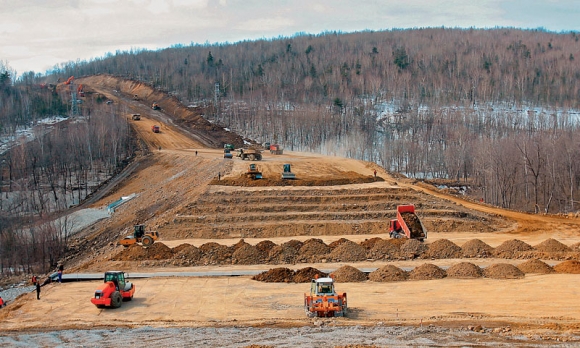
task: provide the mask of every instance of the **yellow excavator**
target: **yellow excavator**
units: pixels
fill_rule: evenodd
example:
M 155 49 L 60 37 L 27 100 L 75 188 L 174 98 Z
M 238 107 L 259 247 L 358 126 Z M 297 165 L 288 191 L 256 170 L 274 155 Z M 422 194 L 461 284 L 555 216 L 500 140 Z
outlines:
M 149 246 L 153 244 L 159 237 L 159 233 L 156 231 L 145 231 L 145 225 L 141 224 L 142 225 L 134 225 L 134 233 L 122 239 L 118 242 L 119 244 L 125 246 L 123 247 L 128 247 L 133 244 L 140 243 L 144 246 Z

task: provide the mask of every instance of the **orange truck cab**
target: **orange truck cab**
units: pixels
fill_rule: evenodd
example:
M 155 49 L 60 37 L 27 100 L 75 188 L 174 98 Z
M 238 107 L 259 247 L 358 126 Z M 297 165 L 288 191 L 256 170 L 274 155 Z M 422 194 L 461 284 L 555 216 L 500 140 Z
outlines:
M 130 282 L 126 281 L 125 273 L 120 271 L 109 271 L 105 273 L 104 279 L 104 283 L 95 291 L 94 296 L 90 301 L 99 308 L 109 307 L 116 308 L 121 307 L 123 300 L 129 301 L 133 298 L 135 291 L 135 285 Z

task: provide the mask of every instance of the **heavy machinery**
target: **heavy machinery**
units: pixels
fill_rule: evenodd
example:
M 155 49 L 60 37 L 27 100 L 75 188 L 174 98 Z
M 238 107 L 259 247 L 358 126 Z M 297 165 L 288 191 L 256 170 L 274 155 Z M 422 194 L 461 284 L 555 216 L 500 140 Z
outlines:
M 69 85 L 73 82 L 74 78 L 74 76 L 70 76 L 64 83 L 65 85 Z
M 138 225 L 134 225 L 134 231 L 132 235 L 129 235 L 119 241 L 119 244 L 125 246 L 123 247 L 128 247 L 133 244 L 140 243 L 144 246 L 149 246 L 153 244 L 159 237 L 159 233 L 156 231 L 145 231 L 145 226 L 142 224 Z
M 231 150 L 229 149 L 224 149 L 224 158 L 227 159 L 232 159 L 233 157 L 232 153 L 231 155 Z
M 85 97 L 84 88 L 83 84 L 80 84 L 77 89 L 78 96 L 81 97 Z
M 232 144 L 224 144 L 224 150 L 227 150 L 225 149 L 232 151 L 235 149 L 234 145 Z
M 138 94 L 134 94 L 133 99 L 133 100 L 138 101 L 140 101 L 140 98 Z
M 123 300 L 129 301 L 132 300 L 135 292 L 135 286 L 130 282 L 126 281 L 125 273 L 120 271 L 107 271 L 104 276 L 104 283 L 96 290 L 93 298 L 91 298 L 91 302 L 99 308 L 109 307 L 114 308 L 118 308 L 122 306 Z
M 304 294 L 304 308 L 308 317 L 343 317 L 347 315 L 347 293 L 336 293 L 334 286 L 334 279 L 330 277 L 325 277 L 323 278 L 316 278 L 311 280 L 310 294 Z
M 282 155 L 283 153 L 283 148 L 278 144 L 273 144 L 269 146 L 270 152 L 270 153 L 276 155 Z
M 242 159 L 243 160 L 248 159 L 252 161 L 256 160 L 257 161 L 262 160 L 262 154 L 260 150 L 256 149 L 245 149 L 241 148 L 237 150 L 237 152 L 236 156 Z
M 151 128 L 153 133 L 160 133 L 160 127 L 157 125 L 153 125 Z
M 423 242 L 427 237 L 427 231 L 419 218 L 415 212 L 415 206 L 411 204 L 412 205 L 401 205 L 397 206 L 397 218 L 390 221 L 390 230 L 389 234 L 391 238 L 401 238 L 416 239 Z
M 262 174 L 257 165 L 252 163 L 251 165 L 250 163 L 248 170 L 246 174 L 248 178 L 250 178 L 254 180 L 258 179 L 262 179 Z
M 296 178 L 295 174 L 291 172 L 291 165 L 289 164 L 284 164 L 283 167 L 282 179 L 294 179 Z
M 152 104 L 152 108 L 153 110 L 157 110 L 161 109 L 158 103 L 157 102 L 153 102 Z
M 132 114 L 132 120 L 140 120 L 141 118 L 140 114 Z

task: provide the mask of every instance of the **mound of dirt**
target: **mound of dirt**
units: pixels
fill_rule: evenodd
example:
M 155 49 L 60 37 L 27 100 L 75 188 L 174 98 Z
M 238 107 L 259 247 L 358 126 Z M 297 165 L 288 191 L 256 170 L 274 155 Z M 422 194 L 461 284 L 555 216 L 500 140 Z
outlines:
M 358 244 L 347 239 L 346 241 L 342 243 L 333 250 L 331 252 L 329 255 L 329 259 L 338 262 L 343 262 L 347 261 L 349 262 L 358 261 L 362 261 L 366 260 L 366 256 L 367 252 L 365 248 Z
M 530 251 L 534 249 L 528 244 L 520 240 L 514 239 L 505 242 L 494 249 L 493 255 L 496 257 L 509 259 L 516 258 L 519 252 Z
M 326 277 L 329 275 L 315 268 L 309 267 L 305 267 L 307 268 L 303 268 L 296 271 L 294 277 L 294 282 L 299 283 L 310 283 L 312 279 L 314 279 L 317 275 L 320 279 L 322 277 Z
M 305 241 L 299 251 L 298 255 L 297 260 L 305 262 L 319 262 L 322 260 L 327 258 L 331 250 L 321 239 L 312 238 Z
M 579 274 L 580 274 L 580 261 L 574 260 L 570 260 L 562 262 L 559 264 L 554 266 L 553 269 L 558 273 Z
M 369 280 L 376 282 L 386 282 L 403 281 L 409 279 L 409 274 L 405 271 L 395 266 L 391 265 L 386 265 L 374 271 L 369 274 Z
M 516 279 L 524 277 L 524 273 L 519 269 L 515 266 L 510 264 L 501 263 L 499 264 L 494 264 L 485 268 L 483 271 L 483 273 L 486 278 L 503 279 Z
M 209 242 L 200 246 L 199 249 L 202 251 L 203 255 L 202 259 L 200 260 L 200 264 L 207 265 L 212 265 L 227 264 L 231 263 L 232 252 L 230 248 L 224 245 L 219 244 L 214 242 Z
M 554 239 L 550 238 L 535 246 L 534 247 L 535 250 L 543 252 L 570 252 L 572 249 L 566 245 Z
M 328 245 L 331 249 L 335 249 L 336 248 L 342 244 L 346 242 L 349 242 L 349 240 L 345 238 L 340 238 L 340 239 L 333 242 Z
M 400 256 L 413 259 L 422 255 L 427 250 L 427 246 L 422 242 L 415 239 L 408 239 L 400 246 Z
M 350 172 L 341 172 L 339 176 L 330 176 L 324 179 L 318 178 L 299 178 L 292 180 L 288 180 L 276 178 L 263 178 L 259 180 L 254 180 L 243 175 L 236 178 L 222 178 L 221 180 L 213 179 L 209 185 L 235 186 L 248 187 L 260 187 L 283 186 L 333 186 L 355 184 L 359 184 L 384 181 L 385 180 L 381 177 L 366 176 L 352 171 Z
M 576 252 L 580 252 L 580 242 L 574 244 L 573 243 L 570 247 L 571 250 Z
M 296 240 L 291 240 L 287 242 L 286 242 L 280 245 L 282 246 L 294 248 L 297 251 L 299 251 L 301 247 L 302 247 L 304 243 L 300 241 Z
M 280 268 L 275 268 L 261 273 L 252 277 L 253 281 L 254 280 L 265 282 L 282 282 L 289 283 L 294 281 L 295 271 L 288 268 Z
M 364 241 L 359 244 L 368 250 L 371 250 L 377 242 L 382 241 L 383 241 L 383 239 L 378 237 L 374 237 L 374 238 L 364 240 Z
M 295 264 L 298 253 L 298 250 L 290 246 L 284 244 L 282 245 L 276 246 L 271 249 L 268 255 L 268 259 L 270 263 L 279 264 Z
M 441 259 L 458 258 L 462 258 L 462 249 L 458 246 L 452 242 L 446 239 L 440 239 L 428 245 L 428 250 L 424 253 L 423 257 L 430 258 Z
M 400 239 L 394 239 L 382 240 L 382 239 L 375 242 L 371 249 L 367 252 L 367 257 L 373 259 L 381 259 L 392 260 L 399 259 L 401 255 L 400 254 L 401 246 L 408 240 Z
M 462 245 L 461 249 L 464 257 L 471 258 L 485 258 L 491 256 L 493 253 L 493 248 L 479 239 L 472 239 Z
M 411 237 L 418 237 L 421 231 L 423 231 L 420 221 L 417 215 L 413 213 L 401 213 L 401 216 L 407 225 L 409 229 L 411 232 Z
M 192 265 L 196 264 L 203 257 L 202 253 L 200 249 L 192 245 L 188 244 L 181 244 L 173 249 L 174 259 L 182 261 L 182 265 Z
M 265 257 L 264 253 L 260 251 L 257 247 L 249 244 L 243 245 L 233 252 L 232 257 L 232 263 L 235 264 L 249 265 L 260 264 L 264 262 Z
M 546 274 L 553 273 L 555 272 L 553 268 L 539 259 L 533 259 L 525 262 L 517 266 L 523 273 L 527 274 L 531 273 L 542 274 Z
M 238 242 L 230 247 L 230 250 L 233 252 L 244 246 L 249 245 L 244 239 L 240 239 L 239 242 Z
M 174 255 L 172 249 L 168 247 L 162 243 L 155 243 L 148 247 L 143 247 L 137 244 L 135 244 L 127 248 L 112 258 L 112 260 L 119 261 L 132 261 L 155 260 L 160 260 L 171 259 Z
M 435 265 L 426 263 L 420 266 L 419 266 L 412 270 L 409 274 L 409 279 L 414 280 L 424 280 L 437 279 L 441 279 L 446 277 L 446 272 L 442 269 Z
M 332 275 L 337 282 L 361 282 L 367 280 L 367 275 L 363 272 L 356 268 L 348 265 L 346 265 L 339 268 L 330 274 Z
M 271 251 L 271 249 L 277 246 L 275 243 L 269 240 L 265 240 L 256 244 L 256 248 L 266 255 Z
M 483 273 L 482 269 L 476 265 L 472 263 L 466 262 L 461 262 L 450 267 L 447 271 L 447 276 L 451 278 L 460 278 L 465 279 L 474 278 L 478 278 L 482 277 Z

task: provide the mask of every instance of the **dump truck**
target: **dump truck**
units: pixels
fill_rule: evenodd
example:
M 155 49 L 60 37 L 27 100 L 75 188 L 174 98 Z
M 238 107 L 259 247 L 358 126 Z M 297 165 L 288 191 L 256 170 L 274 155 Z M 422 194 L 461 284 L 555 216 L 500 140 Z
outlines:
M 343 317 L 347 315 L 347 293 L 336 293 L 334 286 L 334 279 L 330 277 L 326 277 L 322 278 L 316 278 L 311 281 L 310 293 L 304 293 L 304 308 L 308 317 Z
M 134 244 L 140 243 L 144 246 L 149 246 L 153 244 L 159 237 L 159 233 L 156 231 L 145 231 L 145 226 L 141 224 L 139 225 L 134 225 L 134 230 L 133 234 L 125 237 L 118 242 L 121 246 L 128 247 Z
M 241 148 L 237 150 L 236 158 L 237 156 L 243 160 L 244 160 L 248 159 L 252 161 L 256 160 L 257 161 L 262 160 L 262 154 L 260 150 L 256 149 L 245 149 Z
M 118 308 L 122 306 L 122 302 L 132 300 L 135 292 L 135 285 L 130 282 L 126 281 L 126 273 L 119 271 L 109 271 L 104 273 L 104 283 L 95 291 L 94 296 L 90 301 L 98 308 L 106 308 L 104 307 Z
M 415 206 L 411 204 L 409 205 L 401 205 L 397 206 L 397 218 L 390 221 L 390 230 L 389 234 L 391 238 L 402 238 L 415 239 L 422 241 L 427 238 L 427 232 L 420 219 L 415 212 Z
M 141 115 L 139 114 L 132 114 L 132 120 L 139 120 L 141 119 Z
M 270 152 L 270 153 L 276 155 L 282 155 L 283 153 L 283 148 L 278 144 L 273 144 L 269 146 Z
M 289 164 L 284 164 L 283 167 L 282 179 L 294 179 L 296 178 L 295 174 L 291 172 L 291 165 Z
M 156 133 L 160 133 L 160 127 L 158 125 L 154 125 L 151 127 L 152 131 L 152 132 Z
M 153 102 L 152 104 L 152 108 L 153 110 L 157 110 L 161 109 L 158 103 L 157 102 Z
M 262 179 L 262 173 L 259 169 L 257 165 L 252 163 L 251 165 L 250 163 L 248 170 L 246 174 L 248 178 L 255 180 L 258 179 Z

